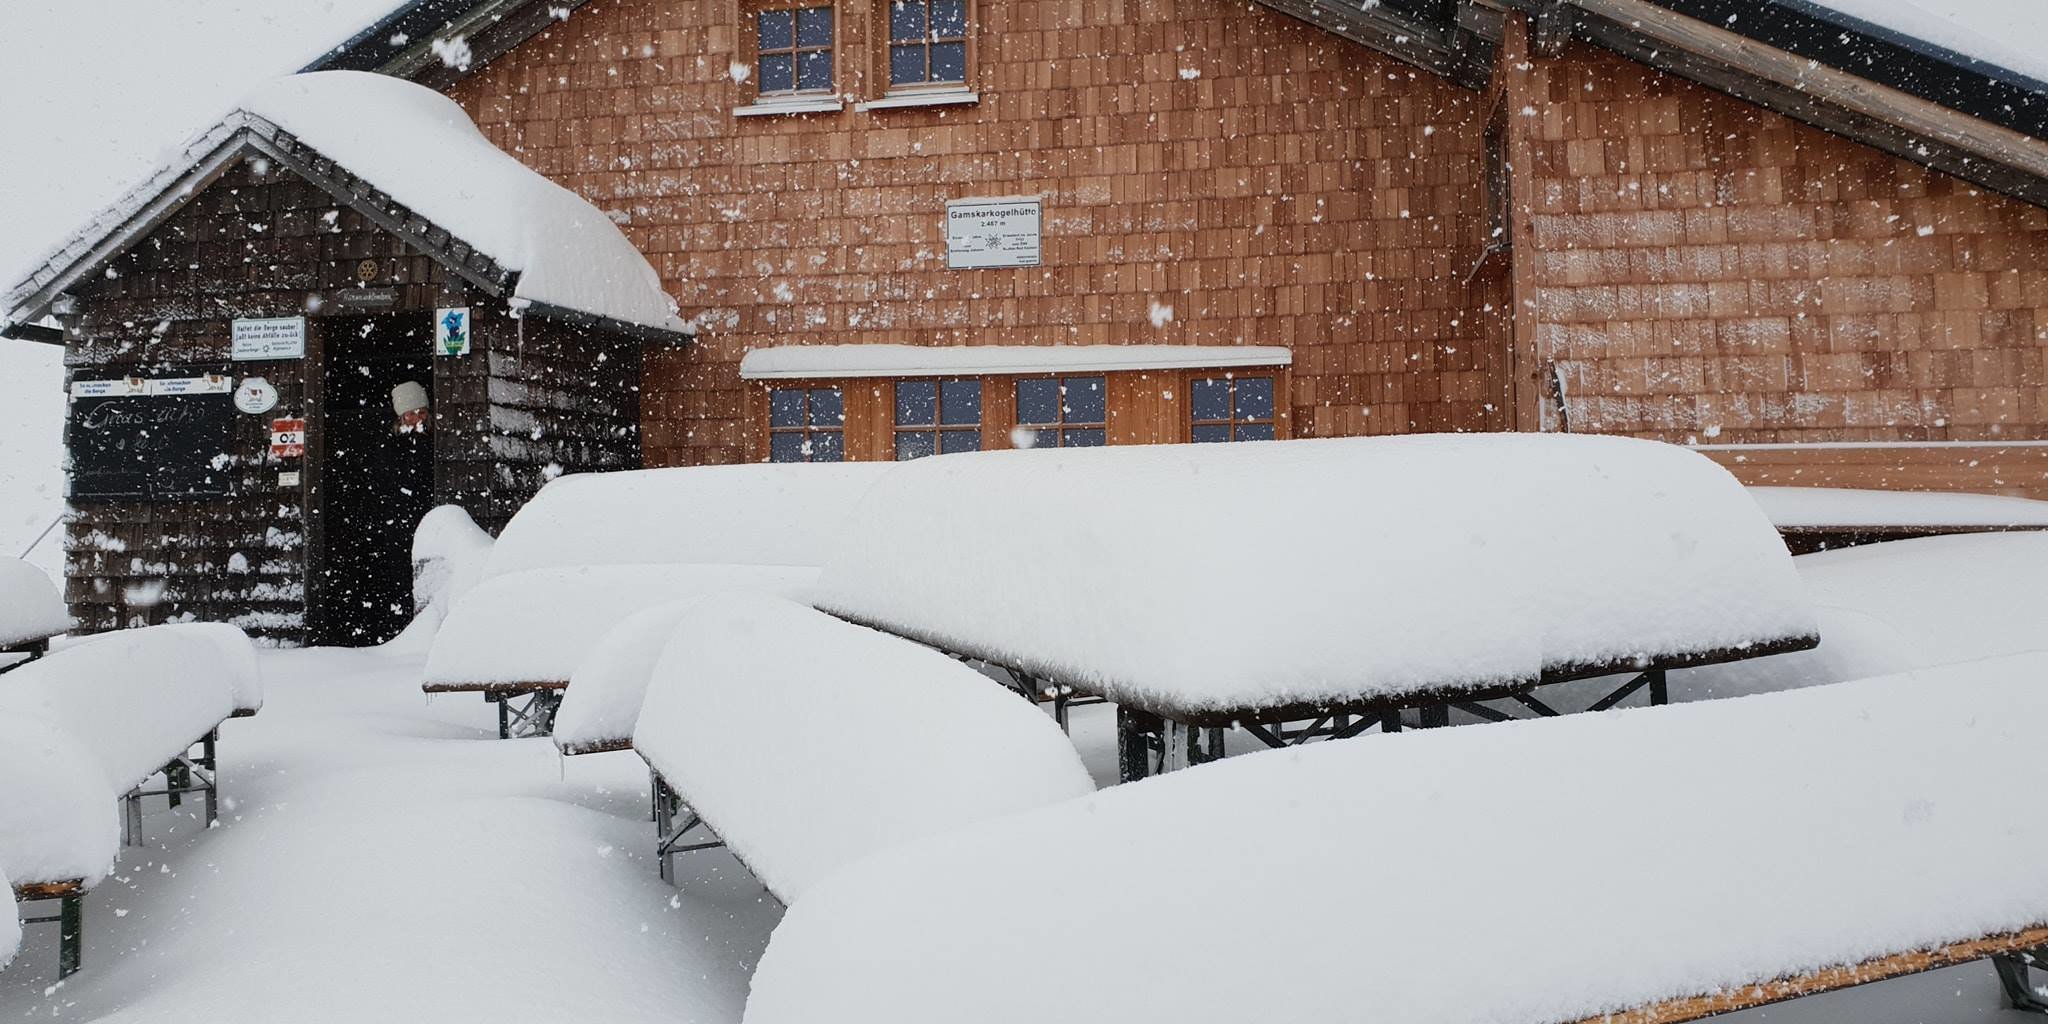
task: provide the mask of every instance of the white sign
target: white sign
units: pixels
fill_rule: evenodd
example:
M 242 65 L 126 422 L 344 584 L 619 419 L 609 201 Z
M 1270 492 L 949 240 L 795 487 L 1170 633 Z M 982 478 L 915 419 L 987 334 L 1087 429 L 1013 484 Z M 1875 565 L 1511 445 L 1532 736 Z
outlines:
M 126 378 L 117 380 L 72 381 L 70 395 L 74 398 L 100 398 L 109 397 L 140 396 L 148 393 L 147 382 L 140 378 Z
M 300 486 L 300 473 L 297 471 L 283 471 L 278 474 L 278 485 L 281 487 L 296 487 Z
M 458 356 L 470 354 L 471 346 L 471 320 L 469 307 L 441 307 L 434 311 L 435 333 L 435 353 L 442 356 Z
M 265 360 L 302 358 L 305 354 L 306 320 L 303 316 L 273 318 L 240 318 L 233 320 L 231 331 L 232 346 L 231 357 L 235 360 Z
M 276 406 L 279 398 L 279 391 L 263 377 L 250 377 L 244 379 L 234 392 L 234 402 L 239 411 L 249 414 L 259 414 L 269 411 Z
M 1041 200 L 1037 197 L 1009 197 L 949 200 L 946 211 L 946 237 L 949 269 L 964 269 L 1039 266 L 1041 258 Z
M 198 377 L 149 380 L 147 384 L 147 393 L 152 396 L 163 396 L 168 397 L 188 395 L 225 394 L 232 390 L 231 377 L 210 374 Z

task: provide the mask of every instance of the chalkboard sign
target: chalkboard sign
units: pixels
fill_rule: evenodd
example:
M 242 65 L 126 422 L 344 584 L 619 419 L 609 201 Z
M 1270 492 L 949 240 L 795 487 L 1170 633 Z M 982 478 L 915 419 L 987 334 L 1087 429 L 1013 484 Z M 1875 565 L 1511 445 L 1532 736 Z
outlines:
M 178 394 L 150 393 L 72 398 L 66 438 L 71 460 L 71 496 L 74 500 L 113 499 L 171 500 L 228 496 L 233 491 L 232 453 L 233 400 L 230 393 Z

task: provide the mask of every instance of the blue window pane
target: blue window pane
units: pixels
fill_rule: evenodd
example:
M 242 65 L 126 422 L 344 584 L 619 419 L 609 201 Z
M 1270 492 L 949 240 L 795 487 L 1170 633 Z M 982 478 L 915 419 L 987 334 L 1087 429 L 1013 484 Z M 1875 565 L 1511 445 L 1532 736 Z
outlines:
M 925 36 L 925 0 L 893 0 L 890 14 L 891 40 L 898 42 L 921 41 Z
M 797 45 L 803 47 L 830 47 L 833 42 L 833 12 L 830 6 L 804 9 L 797 12 Z
M 962 42 L 934 43 L 931 48 L 931 66 L 930 77 L 932 81 L 963 82 L 965 78 L 965 44 Z
M 1063 399 L 1067 422 L 1078 423 L 1106 423 L 1106 400 L 1103 377 L 1069 377 L 1062 381 L 1064 388 Z
M 802 52 L 798 58 L 798 73 L 797 88 L 801 90 L 829 90 L 832 86 L 832 69 L 833 59 L 831 50 Z
M 931 0 L 931 34 L 934 39 L 948 39 L 965 37 L 966 31 L 966 0 Z
M 1273 440 L 1275 436 L 1273 424 L 1267 423 L 1263 424 L 1245 424 L 1235 427 L 1235 441 Z
M 1106 442 L 1105 431 L 1100 428 L 1089 428 L 1085 429 L 1071 429 L 1064 431 L 1063 447 L 1090 447 L 1103 446 Z
M 948 381 L 943 383 L 941 409 L 944 425 L 979 425 L 981 418 L 981 396 L 980 381 Z
M 784 432 L 771 435 L 771 461 L 776 463 L 799 462 L 805 461 L 803 449 L 803 435 L 799 432 Z
M 759 59 L 759 91 L 763 93 L 788 92 L 794 88 L 792 61 L 790 54 L 764 54 Z
M 1229 380 L 1222 378 L 1193 380 L 1190 394 L 1192 419 L 1198 421 L 1230 419 Z
M 938 392 L 936 383 L 931 381 L 902 381 L 895 386 L 895 423 L 900 426 L 929 426 L 936 422 Z
M 1235 394 L 1236 418 L 1240 420 L 1267 420 L 1273 418 L 1273 399 L 1272 380 L 1268 378 L 1243 378 L 1236 381 Z
M 812 389 L 809 393 L 809 425 L 837 427 L 844 422 L 843 402 L 840 390 L 836 388 Z
M 758 50 L 789 49 L 793 44 L 793 13 L 787 10 L 761 11 L 757 17 L 758 41 Z
M 895 437 L 896 460 L 903 461 L 928 456 L 934 454 L 934 435 L 930 432 L 896 432 Z
M 952 453 L 978 451 L 980 447 L 980 432 L 976 430 L 947 430 L 941 434 L 941 453 Z
M 771 392 L 771 426 L 780 427 L 802 426 L 805 391 L 790 389 L 776 389 Z
M 921 45 L 900 45 L 891 47 L 891 65 L 890 78 L 891 84 L 913 84 L 925 81 L 925 47 Z
M 1020 424 L 1046 424 L 1059 422 L 1059 382 L 1051 379 L 1035 379 L 1017 381 L 1017 419 Z
M 810 462 L 843 462 L 843 439 L 840 431 L 815 431 L 808 434 L 811 447 Z
M 1226 442 L 1230 440 L 1230 427 L 1223 425 L 1197 425 L 1192 428 L 1192 440 L 1197 443 Z

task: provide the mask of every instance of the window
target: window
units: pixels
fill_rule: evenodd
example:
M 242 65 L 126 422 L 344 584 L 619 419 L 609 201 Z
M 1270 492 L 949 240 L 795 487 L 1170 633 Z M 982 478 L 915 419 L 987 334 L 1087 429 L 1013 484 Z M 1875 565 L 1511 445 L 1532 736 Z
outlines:
M 892 89 L 928 85 L 964 85 L 966 77 L 968 9 L 966 0 L 888 0 L 889 28 L 889 82 Z
M 1191 441 L 1212 442 L 1270 440 L 1275 438 L 1273 379 L 1269 377 L 1224 378 L 1195 379 L 1191 382 L 1190 404 L 1192 419 Z
M 975 380 L 936 381 L 913 380 L 898 382 L 895 387 L 895 451 L 897 460 L 906 460 L 934 454 L 980 450 L 981 384 Z
M 756 12 L 757 52 L 756 79 L 760 96 L 831 92 L 833 85 L 834 10 L 830 5 L 813 7 L 777 7 Z
M 838 462 L 844 460 L 844 401 L 840 388 L 773 389 L 770 394 L 770 462 Z
M 1018 447 L 1076 447 L 1101 446 L 1106 443 L 1106 378 L 1099 376 L 1018 380 L 1016 384 Z

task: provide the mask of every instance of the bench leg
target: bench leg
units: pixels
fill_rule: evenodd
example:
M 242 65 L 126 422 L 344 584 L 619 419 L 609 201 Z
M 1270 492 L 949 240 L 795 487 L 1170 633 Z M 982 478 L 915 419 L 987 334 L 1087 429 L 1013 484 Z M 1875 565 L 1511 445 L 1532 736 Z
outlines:
M 122 808 L 121 839 L 124 846 L 142 846 L 142 798 L 138 793 L 132 792 L 121 797 Z
M 510 712 L 507 701 L 504 695 L 485 694 L 485 699 L 496 703 L 498 714 L 498 738 L 502 740 L 511 738 L 511 731 Z
M 166 780 L 167 798 L 169 808 L 176 809 L 182 805 L 182 790 L 190 787 L 191 775 L 188 767 L 180 760 L 171 763 L 165 767 L 164 772 Z
M 61 897 L 59 915 L 60 932 L 59 979 L 67 978 L 82 968 L 82 893 L 73 893 Z
M 2048 1014 L 2048 1001 L 2031 983 L 2028 963 L 2048 964 L 2048 950 L 2038 950 L 2030 953 L 1994 956 L 1992 960 L 2004 992 L 2006 1006 L 2016 1010 L 2038 1014 Z
M 211 828 L 218 822 L 218 800 L 219 771 L 217 757 L 217 729 L 208 733 L 202 742 L 203 759 L 201 763 L 207 774 L 207 783 L 204 790 L 205 826 Z
M 1120 705 L 1117 712 L 1117 732 L 1119 771 L 1119 783 L 1136 782 L 1157 773 L 1155 753 L 1162 743 L 1163 724 L 1159 716 Z

